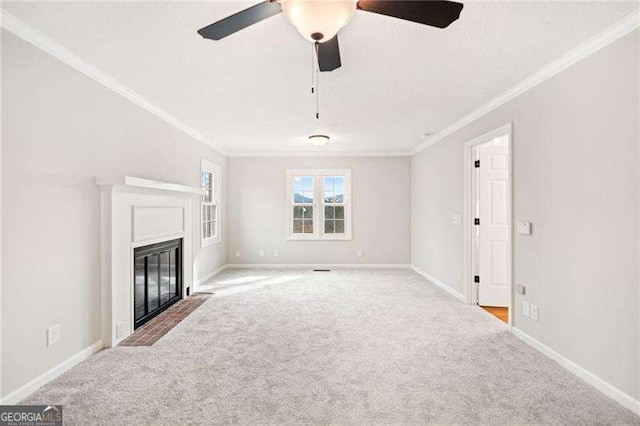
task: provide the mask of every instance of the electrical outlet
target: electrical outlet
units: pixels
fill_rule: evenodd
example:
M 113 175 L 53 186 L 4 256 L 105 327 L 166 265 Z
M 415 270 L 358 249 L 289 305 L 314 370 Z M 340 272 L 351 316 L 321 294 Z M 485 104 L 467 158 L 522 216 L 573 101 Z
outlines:
M 264 256 L 264 250 L 259 250 L 259 256 L 262 257 Z
M 124 328 L 123 322 L 118 322 L 116 325 L 116 339 L 118 339 L 122 337 L 124 333 L 124 331 L 123 326 Z
M 539 317 L 539 308 L 537 305 L 531 304 L 531 309 L 530 316 L 532 320 L 537 321 L 538 321 Z
M 279 249 L 274 249 L 273 254 L 274 257 L 278 257 L 279 255 Z
M 461 223 L 461 215 L 457 214 L 455 214 L 451 216 L 451 223 L 454 225 L 460 225 Z
M 519 221 L 516 226 L 517 232 L 518 234 L 525 235 L 531 235 L 532 231 L 531 230 L 531 222 L 529 222 Z
M 461 281 L 462 277 L 462 274 L 460 270 L 459 269 L 456 273 L 456 280 Z
M 240 257 L 241 256 L 240 251 L 241 250 L 236 250 L 235 252 L 235 256 L 238 257 Z
M 356 253 L 358 257 L 362 257 L 363 255 L 363 250 L 361 249 L 357 249 Z
M 530 315 L 530 303 L 526 301 L 522 301 L 522 315 L 525 317 L 529 317 Z
M 59 342 L 61 337 L 61 332 L 60 325 L 53 325 L 47 329 L 47 346 L 49 347 Z

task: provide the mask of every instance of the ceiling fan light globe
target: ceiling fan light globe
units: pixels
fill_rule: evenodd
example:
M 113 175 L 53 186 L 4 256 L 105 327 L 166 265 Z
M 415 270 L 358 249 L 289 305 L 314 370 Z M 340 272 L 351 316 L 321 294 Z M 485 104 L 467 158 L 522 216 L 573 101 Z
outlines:
M 329 143 L 330 140 L 329 136 L 323 135 L 313 135 L 308 137 L 308 142 L 315 146 L 323 146 Z
M 343 27 L 351 20 L 356 11 L 357 5 L 357 0 L 280 0 L 281 7 L 286 17 L 294 26 L 304 38 L 312 42 L 325 42 L 333 38 L 338 32 Z M 323 37 L 319 40 L 317 34 L 321 34 Z M 316 36 L 314 40 L 314 33 Z

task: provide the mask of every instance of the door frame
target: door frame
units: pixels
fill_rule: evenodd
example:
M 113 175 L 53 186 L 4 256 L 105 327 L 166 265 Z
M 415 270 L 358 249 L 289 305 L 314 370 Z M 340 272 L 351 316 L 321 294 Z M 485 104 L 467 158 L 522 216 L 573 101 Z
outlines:
M 473 178 L 473 147 L 487 143 L 494 138 L 505 134 L 509 134 L 508 157 L 509 172 L 508 170 L 507 196 L 509 233 L 509 247 L 507 258 L 508 270 L 507 274 L 508 280 L 508 325 L 511 330 L 513 319 L 514 294 L 513 289 L 513 238 L 514 234 L 513 219 L 513 121 L 494 129 L 464 143 L 464 212 L 463 216 L 464 224 L 464 270 L 463 275 L 465 303 L 470 304 L 477 304 L 477 299 L 473 293 L 472 254 L 472 233 L 474 229 L 473 220 L 475 216 L 473 212 L 472 188 Z

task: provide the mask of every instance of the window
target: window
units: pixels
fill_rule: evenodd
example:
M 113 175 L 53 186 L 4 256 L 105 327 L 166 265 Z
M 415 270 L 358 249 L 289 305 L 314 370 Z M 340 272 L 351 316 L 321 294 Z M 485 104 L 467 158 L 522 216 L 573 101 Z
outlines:
M 206 192 L 202 195 L 201 202 L 201 247 L 205 247 L 220 241 L 220 207 L 219 203 L 220 171 L 220 167 L 203 159 L 201 163 L 201 188 Z
M 323 177 L 323 192 L 324 196 L 323 203 L 324 208 L 323 210 L 324 216 L 323 220 L 324 234 L 344 234 L 345 230 L 345 218 L 344 211 L 345 207 L 344 198 L 344 176 L 334 176 L 332 177 Z
M 314 176 L 296 176 L 294 180 L 293 207 L 293 234 L 313 234 L 314 221 L 313 216 L 314 188 Z
M 342 170 L 324 169 L 322 170 L 287 170 L 287 238 L 293 240 L 351 240 L 350 170 Z

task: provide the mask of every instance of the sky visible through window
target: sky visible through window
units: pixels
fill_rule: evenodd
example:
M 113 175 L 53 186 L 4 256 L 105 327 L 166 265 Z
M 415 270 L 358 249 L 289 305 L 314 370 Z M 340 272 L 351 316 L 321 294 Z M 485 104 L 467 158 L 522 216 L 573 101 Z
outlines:
M 325 203 L 342 203 L 344 200 L 344 177 L 324 177 L 324 199 Z
M 313 203 L 314 193 L 314 186 L 313 177 L 309 176 L 302 176 L 294 178 L 294 203 Z
M 310 176 L 300 176 L 294 178 L 294 203 L 313 203 L 314 199 L 314 178 Z M 344 202 L 344 177 L 323 177 L 324 189 L 324 201 L 328 203 L 340 203 Z

